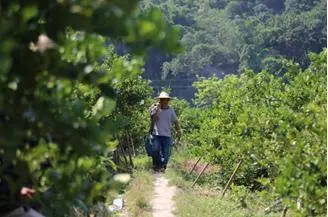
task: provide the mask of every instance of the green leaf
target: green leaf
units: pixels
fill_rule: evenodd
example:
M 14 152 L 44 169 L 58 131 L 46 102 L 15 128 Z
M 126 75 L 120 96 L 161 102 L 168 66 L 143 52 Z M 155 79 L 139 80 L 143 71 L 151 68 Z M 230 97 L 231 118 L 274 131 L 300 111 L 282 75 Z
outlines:
M 29 5 L 25 7 L 24 7 L 22 12 L 23 18 L 24 21 L 28 21 L 30 19 L 34 17 L 38 14 L 38 9 L 36 5 Z
M 141 35 L 144 36 L 148 35 L 149 34 L 154 32 L 155 29 L 156 31 L 156 27 L 155 23 L 145 20 L 146 21 L 142 21 L 140 25 L 141 27 Z

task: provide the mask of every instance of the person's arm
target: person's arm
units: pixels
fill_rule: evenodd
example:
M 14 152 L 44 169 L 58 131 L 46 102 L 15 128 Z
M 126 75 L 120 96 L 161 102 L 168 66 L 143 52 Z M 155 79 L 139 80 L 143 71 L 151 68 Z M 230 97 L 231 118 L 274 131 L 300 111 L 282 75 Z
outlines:
M 178 120 L 177 119 L 174 123 L 176 132 L 177 139 L 180 140 L 181 136 L 181 131 L 180 124 Z
M 176 114 L 174 109 L 172 109 L 172 114 L 171 118 L 172 122 L 174 125 L 177 139 L 180 140 L 181 134 L 181 130 L 179 120 Z

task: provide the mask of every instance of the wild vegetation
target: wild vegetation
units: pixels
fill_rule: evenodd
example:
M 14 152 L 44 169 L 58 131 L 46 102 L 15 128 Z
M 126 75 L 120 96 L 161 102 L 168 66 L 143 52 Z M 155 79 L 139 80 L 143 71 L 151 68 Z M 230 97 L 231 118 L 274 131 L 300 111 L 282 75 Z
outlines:
M 139 121 L 138 112 L 149 105 L 142 102 L 149 92 L 150 87 L 140 77 L 143 63 L 142 54 L 151 47 L 156 47 L 165 51 L 179 51 L 178 30 L 169 26 L 159 10 L 152 9 L 140 12 L 136 1 L 15 1 L 1 1 L 0 6 L 1 13 L 0 18 L 1 27 L 0 42 L 0 137 L 1 179 L 9 183 L 10 197 L 14 199 L 22 186 L 32 186 L 38 192 L 34 199 L 43 206 L 41 211 L 47 216 L 63 216 L 68 214 L 73 206 L 81 207 L 87 212 L 89 206 L 100 200 L 104 200 L 102 193 L 111 187 L 111 178 L 116 172 L 113 155 L 117 145 L 125 133 L 124 127 L 136 124 L 133 136 L 139 135 L 145 127 Z M 112 47 L 106 45 L 122 43 L 129 47 L 131 54 L 127 56 L 118 56 Z M 1 203 L 9 202 L 5 198 Z
M 221 165 L 222 169 L 216 181 L 218 185 L 224 185 L 228 180 L 234 168 L 242 158 L 243 164 L 236 177 L 235 183 L 244 186 L 253 191 L 266 191 L 278 198 L 283 199 L 284 203 L 304 216 L 323 216 L 326 212 L 326 150 L 326 114 L 327 70 L 325 50 L 321 54 L 310 54 L 311 64 L 306 70 L 302 70 L 298 64 L 288 61 L 283 62 L 285 73 L 281 76 L 274 75 L 265 70 L 258 73 L 249 70 L 238 76 L 230 75 L 221 80 L 215 77 L 194 82 L 197 90 L 195 101 L 197 108 L 190 108 L 183 111 L 181 118 L 185 139 L 189 145 L 187 149 L 191 155 L 205 158 L 207 162 Z
M 22 186 L 31 186 L 37 190 L 33 203 L 42 204 L 41 212 L 48 216 L 71 216 L 73 207 L 78 207 L 86 214 L 95 203 L 108 200 L 106 193 L 116 187 L 112 178 L 118 172 L 132 172 L 139 168 L 132 158 L 143 152 L 143 136 L 148 132 L 149 124 L 148 108 L 153 101 L 154 92 L 149 81 L 145 79 L 151 72 L 156 78 L 177 75 L 198 80 L 193 83 L 196 93 L 192 103 L 182 99 L 173 100 L 171 104 L 179 116 L 183 130 L 183 151 L 188 158 L 202 157 L 206 161 L 222 169 L 205 182 L 215 186 L 224 186 L 237 163 L 242 159 L 243 163 L 235 177 L 233 191 L 258 193 L 269 201 L 281 200 L 283 205 L 299 216 L 324 216 L 326 212 L 327 137 L 326 112 L 327 102 L 326 1 L 320 0 L 305 1 L 285 0 L 274 1 L 262 0 L 203 0 L 199 1 L 179 0 L 108 1 L 94 0 L 23 1 L 13 0 L 0 2 L 0 164 L 0 178 L 8 183 L 12 199 Z M 147 212 L 148 204 L 144 201 L 149 198 L 135 193 L 132 186 L 131 194 L 137 207 L 130 207 L 131 212 Z M 134 183 L 151 183 L 151 178 L 146 174 L 138 172 Z M 120 50 L 121 45 L 126 52 L 124 56 Z M 151 54 L 147 60 L 145 54 Z

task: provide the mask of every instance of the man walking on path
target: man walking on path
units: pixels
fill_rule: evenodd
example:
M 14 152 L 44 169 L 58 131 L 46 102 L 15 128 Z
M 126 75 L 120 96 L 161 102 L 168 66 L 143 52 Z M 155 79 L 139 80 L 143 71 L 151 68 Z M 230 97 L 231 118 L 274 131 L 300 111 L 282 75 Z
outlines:
M 152 151 L 153 165 L 155 171 L 160 171 L 164 172 L 167 166 L 168 161 L 170 156 L 170 152 L 172 143 L 171 129 L 173 124 L 175 125 L 176 134 L 178 139 L 180 139 L 181 133 L 179 122 L 174 109 L 170 108 L 168 104 L 171 98 L 166 92 L 161 92 L 158 98 L 159 102 L 154 106 L 150 109 L 150 113 L 152 120 L 153 149 Z

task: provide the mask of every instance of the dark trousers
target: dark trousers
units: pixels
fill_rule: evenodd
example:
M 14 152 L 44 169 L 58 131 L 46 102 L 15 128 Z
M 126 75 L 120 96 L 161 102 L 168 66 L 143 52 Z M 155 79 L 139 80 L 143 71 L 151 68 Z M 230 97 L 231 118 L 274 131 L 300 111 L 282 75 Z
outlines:
M 167 168 L 166 167 L 171 153 L 171 149 L 172 141 L 171 137 L 163 136 L 158 136 L 154 135 L 153 137 L 152 146 L 152 150 L 153 156 L 152 154 L 153 165 L 155 169 Z

